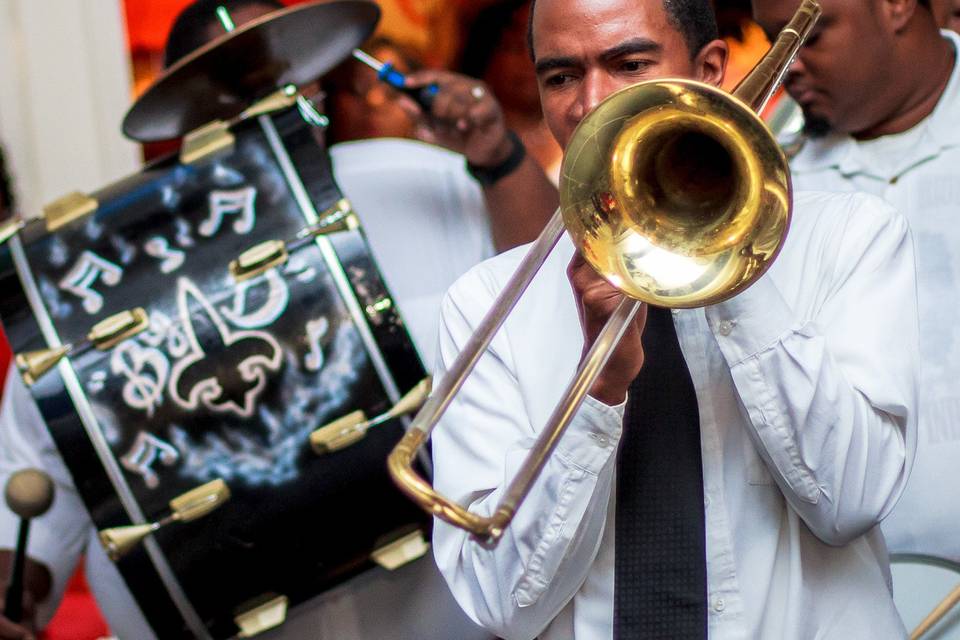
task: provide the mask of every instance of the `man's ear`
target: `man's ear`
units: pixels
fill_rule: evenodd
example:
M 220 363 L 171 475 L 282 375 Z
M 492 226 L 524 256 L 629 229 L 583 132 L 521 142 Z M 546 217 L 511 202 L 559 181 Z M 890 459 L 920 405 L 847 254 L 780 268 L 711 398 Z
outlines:
M 894 33 L 899 33 L 907 26 L 917 10 L 917 0 L 881 0 L 880 5 L 881 16 Z
M 697 55 L 694 62 L 694 67 L 699 81 L 715 86 L 720 86 L 723 82 L 729 51 L 727 42 L 717 39 L 706 44 Z

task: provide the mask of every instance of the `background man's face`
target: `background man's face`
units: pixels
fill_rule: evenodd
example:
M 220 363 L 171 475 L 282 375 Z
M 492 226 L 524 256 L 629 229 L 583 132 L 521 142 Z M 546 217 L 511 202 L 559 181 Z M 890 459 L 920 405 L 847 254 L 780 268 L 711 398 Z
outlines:
M 960 33 L 960 0 L 932 0 L 932 8 L 938 24 L 942 27 L 954 30 Z
M 533 20 L 533 46 L 542 107 L 547 125 L 562 147 L 566 146 L 574 129 L 586 114 L 613 92 L 639 82 L 660 77 L 696 77 L 697 70 L 682 35 L 669 21 L 662 0 L 537 0 Z
M 822 0 L 823 15 L 790 70 L 785 81 L 786 88 L 803 109 L 807 119 L 809 132 L 815 136 L 831 129 L 846 133 L 857 133 L 872 126 L 887 114 L 878 113 L 884 103 L 873 99 L 883 89 L 885 61 L 890 53 L 890 42 L 882 24 L 879 6 L 884 0 Z M 770 38 L 775 37 L 797 9 L 797 0 L 753 0 L 754 17 Z

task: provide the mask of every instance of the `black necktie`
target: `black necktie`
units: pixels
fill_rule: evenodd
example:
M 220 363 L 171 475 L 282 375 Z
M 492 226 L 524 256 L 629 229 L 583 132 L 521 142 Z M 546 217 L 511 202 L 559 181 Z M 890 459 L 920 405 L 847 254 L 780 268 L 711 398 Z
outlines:
M 681 351 L 669 310 L 650 307 L 643 337 L 644 366 L 630 388 L 618 461 L 616 519 L 614 636 L 617 640 L 650 639 L 702 639 L 707 637 L 705 537 L 702 471 L 698 406 L 692 382 Z

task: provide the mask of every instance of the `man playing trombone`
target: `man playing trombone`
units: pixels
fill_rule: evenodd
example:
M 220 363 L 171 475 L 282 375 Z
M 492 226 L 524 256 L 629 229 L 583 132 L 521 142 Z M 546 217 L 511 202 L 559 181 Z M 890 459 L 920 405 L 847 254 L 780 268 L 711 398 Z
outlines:
M 906 483 L 915 447 L 918 337 L 914 258 L 906 222 L 885 204 L 871 196 L 783 192 L 794 203 L 791 229 L 774 265 L 748 289 L 728 301 L 689 310 L 642 306 L 496 545 L 484 543 L 438 519 L 434 537 L 436 560 L 456 598 L 470 616 L 503 638 L 900 638 L 905 634 L 891 598 L 885 545 L 878 524 L 892 508 Z M 621 298 L 621 293 L 593 270 L 564 236 L 446 412 L 433 439 L 436 489 L 479 515 L 490 516 L 522 464 L 568 382 Z M 578 124 L 611 93 L 644 80 L 680 76 L 719 86 L 727 57 L 706 0 L 538 0 L 532 12 L 531 41 L 546 122 L 566 149 Z M 525 253 L 520 248 L 480 265 L 454 284 L 443 305 L 438 371 L 448 370 Z M 717 195 L 701 185 L 710 170 L 668 176 L 689 185 L 692 199 Z M 598 219 L 617 208 L 603 193 L 595 199 Z M 634 183 L 641 199 L 651 188 L 644 173 Z

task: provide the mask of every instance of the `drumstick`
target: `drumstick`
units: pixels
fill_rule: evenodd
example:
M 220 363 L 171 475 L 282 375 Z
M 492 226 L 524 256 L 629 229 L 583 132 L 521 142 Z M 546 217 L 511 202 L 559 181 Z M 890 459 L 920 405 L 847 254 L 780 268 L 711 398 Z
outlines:
M 379 79 L 399 91 L 409 96 L 428 114 L 431 110 L 433 101 L 439 91 L 439 87 L 436 83 L 421 87 L 413 88 L 405 86 L 406 76 L 395 69 L 391 63 L 383 63 L 360 49 L 354 49 L 353 54 L 354 58 L 376 71 Z
M 13 512 L 21 518 L 17 544 L 5 599 L 4 616 L 15 624 L 21 622 L 23 615 L 23 596 L 27 541 L 30 521 L 46 512 L 52 504 L 54 492 L 52 482 L 48 475 L 36 469 L 26 469 L 13 474 L 8 481 L 5 492 L 6 503 Z
M 960 584 L 916 627 L 910 636 L 910 640 L 916 640 L 926 633 L 946 616 L 960 601 Z

